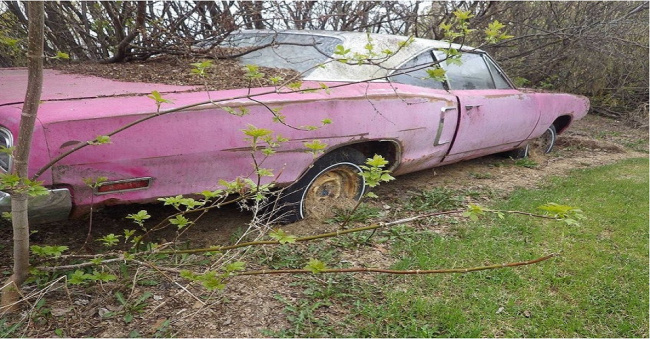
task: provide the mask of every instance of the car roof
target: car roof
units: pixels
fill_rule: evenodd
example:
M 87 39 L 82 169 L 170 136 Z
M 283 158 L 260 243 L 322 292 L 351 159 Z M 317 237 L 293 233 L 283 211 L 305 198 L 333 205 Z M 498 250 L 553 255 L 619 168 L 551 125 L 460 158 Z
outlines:
M 367 55 L 366 45 L 371 41 L 373 45 L 373 51 L 382 55 L 384 50 L 391 50 L 394 54 L 389 57 L 374 57 L 377 63 L 369 64 L 358 64 L 350 61 L 346 63 L 338 62 L 332 59 L 343 57 L 332 55 L 331 60 L 323 66 L 316 69 L 305 77 L 304 80 L 323 81 L 342 81 L 351 82 L 372 80 L 377 81 L 386 81 L 385 78 L 394 70 L 413 57 L 429 49 L 447 49 L 451 48 L 467 52 L 475 52 L 484 53 L 480 49 L 444 41 L 414 38 L 409 44 L 402 44 L 410 39 L 406 36 L 385 34 L 339 31 L 311 30 L 242 30 L 230 34 L 282 34 L 313 35 L 339 38 L 344 48 L 350 50 L 350 55 L 356 54 Z
M 118 81 L 100 77 L 77 74 L 67 74 L 57 70 L 44 69 L 41 101 L 51 101 L 119 96 L 140 95 L 150 94 L 154 90 L 164 93 L 184 92 L 198 90 L 198 86 L 188 86 L 166 85 L 162 84 Z M 28 79 L 28 68 L 0 68 L 0 106 L 14 104 L 20 104 L 24 102 Z

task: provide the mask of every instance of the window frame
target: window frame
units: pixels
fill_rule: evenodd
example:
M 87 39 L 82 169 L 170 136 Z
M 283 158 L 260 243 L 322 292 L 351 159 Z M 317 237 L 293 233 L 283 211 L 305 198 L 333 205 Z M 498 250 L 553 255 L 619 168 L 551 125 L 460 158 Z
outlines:
M 496 90 L 517 89 L 514 84 L 500 66 L 484 51 L 464 51 L 461 53 L 466 53 L 477 54 L 483 61 L 491 80 L 494 85 L 494 88 L 485 88 L 481 90 Z M 390 73 L 387 78 L 390 83 L 396 83 L 432 89 L 441 89 L 432 87 L 419 85 L 396 81 L 393 78 L 395 74 L 400 72 L 405 65 L 414 59 L 419 57 L 426 53 L 428 53 L 434 63 L 442 68 L 446 70 L 442 60 L 439 59 L 436 52 L 441 51 L 441 48 L 429 48 L 420 52 L 403 62 Z M 452 90 L 450 84 L 449 78 L 446 72 L 445 79 L 442 83 L 442 89 L 449 91 Z M 506 88 L 497 88 L 497 82 L 494 77 L 500 77 L 510 87 Z M 497 74 L 493 73 L 496 69 Z
M 503 70 L 494 60 L 490 55 L 485 52 L 482 52 L 482 55 L 485 62 L 492 77 L 496 88 L 496 81 L 494 81 L 494 75 L 490 66 L 490 64 L 495 68 L 497 72 L 500 77 L 503 78 L 510 88 L 508 89 L 517 89 L 513 82 L 512 82 Z
M 394 83 L 407 85 L 436 90 L 444 90 L 449 91 L 448 80 L 446 74 L 444 81 L 440 82 L 442 88 L 438 88 L 413 84 L 406 83 L 393 80 L 393 77 L 398 73 L 397 75 L 406 75 L 412 72 L 402 73 L 403 69 L 402 68 L 407 64 L 416 58 L 420 57 L 426 53 L 430 56 L 435 65 L 440 65 L 440 62 L 438 61 L 434 52 L 435 48 L 429 48 L 420 52 L 409 58 L 398 66 L 388 75 L 387 74 L 387 79 L 390 83 Z M 424 67 L 421 69 L 427 69 L 432 67 L 431 64 L 430 66 Z M 418 66 L 417 64 L 411 68 L 417 68 Z M 431 79 L 432 82 L 436 80 Z M 426 64 L 420 64 L 423 66 Z M 419 71 L 419 69 L 415 71 Z

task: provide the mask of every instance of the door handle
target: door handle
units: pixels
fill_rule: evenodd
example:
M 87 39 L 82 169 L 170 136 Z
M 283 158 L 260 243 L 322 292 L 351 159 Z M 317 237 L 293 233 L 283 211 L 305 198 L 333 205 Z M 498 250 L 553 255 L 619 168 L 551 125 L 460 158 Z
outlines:
M 469 111 L 476 108 L 477 109 L 482 105 L 465 105 L 466 112 L 467 110 L 469 114 Z

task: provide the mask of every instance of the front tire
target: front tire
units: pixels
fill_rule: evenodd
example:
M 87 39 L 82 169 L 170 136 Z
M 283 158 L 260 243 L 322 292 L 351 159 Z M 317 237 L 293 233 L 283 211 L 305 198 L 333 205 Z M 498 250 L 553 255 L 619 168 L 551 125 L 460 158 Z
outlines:
M 325 212 L 330 211 L 338 205 L 358 201 L 362 196 L 366 188 L 364 177 L 360 175 L 362 171 L 360 167 L 366 160 L 365 156 L 358 150 L 348 148 L 335 151 L 325 155 L 314 163 L 314 164 L 298 181 L 281 191 L 274 209 L 269 213 L 277 217 L 271 218 L 283 223 L 291 223 L 310 216 L 320 216 Z
M 514 159 L 519 159 L 528 157 L 532 154 L 547 154 L 551 152 L 554 146 L 557 137 L 557 133 L 556 129 L 554 125 L 550 125 L 544 133 L 539 137 L 533 140 L 524 146 L 505 153 L 510 157 Z
M 547 129 L 541 136 L 532 141 L 529 145 L 529 152 L 542 154 L 547 154 L 551 152 L 555 144 L 557 137 L 557 133 L 555 125 L 550 125 Z

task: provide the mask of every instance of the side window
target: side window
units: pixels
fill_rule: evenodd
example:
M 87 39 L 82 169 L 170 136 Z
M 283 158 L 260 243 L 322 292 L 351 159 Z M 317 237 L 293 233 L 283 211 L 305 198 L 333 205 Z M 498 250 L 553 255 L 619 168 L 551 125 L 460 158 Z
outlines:
M 486 57 L 486 61 L 488 65 L 490 71 L 495 84 L 496 89 L 511 89 L 512 87 L 506 79 L 502 72 L 499 69 L 496 65 L 491 59 Z
M 443 83 L 429 78 L 426 71 L 434 62 L 433 56 L 430 50 L 429 50 L 409 60 L 394 72 L 395 75 L 389 76 L 392 82 L 411 85 L 436 89 L 444 89 Z
M 467 52 L 463 52 L 460 58 L 461 64 L 448 64 L 444 61 L 441 63 L 446 72 L 450 90 L 495 89 L 495 83 L 487 66 L 481 54 Z M 437 55 L 442 61 L 445 57 L 444 53 L 437 51 Z

